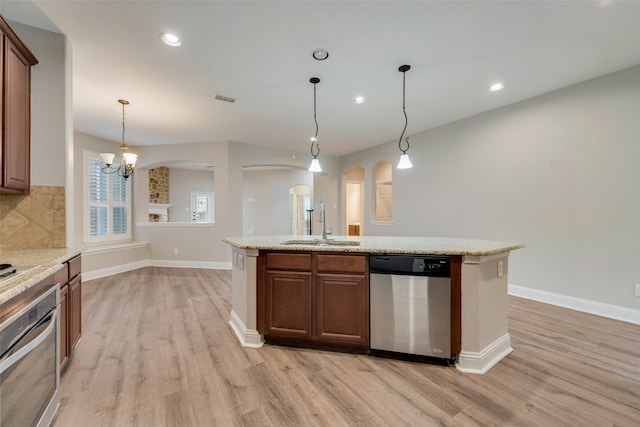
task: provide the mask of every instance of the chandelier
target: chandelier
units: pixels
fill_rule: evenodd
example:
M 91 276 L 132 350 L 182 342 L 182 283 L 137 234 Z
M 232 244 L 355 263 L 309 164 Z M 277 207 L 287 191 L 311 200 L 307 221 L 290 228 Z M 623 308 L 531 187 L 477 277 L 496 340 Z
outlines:
M 115 173 L 120 176 L 126 179 L 130 176 L 134 174 L 134 169 L 137 158 L 136 154 L 128 152 L 128 148 L 125 143 L 125 105 L 129 104 L 128 100 L 120 99 L 118 101 L 122 106 L 122 133 L 121 156 L 122 156 L 120 164 L 116 167 L 113 166 L 113 162 L 116 154 L 110 153 L 100 153 L 101 157 L 105 164 L 101 171 L 104 173 L 111 174 Z

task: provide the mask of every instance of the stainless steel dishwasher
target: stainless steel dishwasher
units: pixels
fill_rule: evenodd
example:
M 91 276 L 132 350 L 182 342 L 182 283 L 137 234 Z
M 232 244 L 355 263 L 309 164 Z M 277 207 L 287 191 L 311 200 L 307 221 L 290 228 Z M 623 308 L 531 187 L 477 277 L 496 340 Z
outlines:
M 370 343 L 372 354 L 387 355 L 413 355 L 444 359 L 448 362 L 452 361 L 451 349 L 450 320 L 451 307 L 450 260 L 448 256 L 425 255 L 372 255 L 370 259 Z

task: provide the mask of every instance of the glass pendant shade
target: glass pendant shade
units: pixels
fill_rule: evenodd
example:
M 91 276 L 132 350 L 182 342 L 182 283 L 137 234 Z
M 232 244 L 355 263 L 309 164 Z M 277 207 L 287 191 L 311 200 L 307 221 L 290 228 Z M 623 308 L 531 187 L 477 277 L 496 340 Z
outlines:
M 310 166 L 308 170 L 311 172 L 321 172 L 322 170 L 318 159 L 317 158 L 313 158 L 311 162 Z
M 131 153 L 125 152 L 127 153 L 123 153 L 123 156 L 127 165 L 134 167 L 137 159 L 137 155 L 133 153 Z
M 405 169 L 412 168 L 412 164 L 409 158 L 408 154 L 402 154 L 398 163 L 397 168 L 400 169 Z
M 101 153 L 100 155 L 103 160 L 105 163 L 105 164 L 109 166 L 113 164 L 113 161 L 115 157 L 115 154 L 111 153 Z

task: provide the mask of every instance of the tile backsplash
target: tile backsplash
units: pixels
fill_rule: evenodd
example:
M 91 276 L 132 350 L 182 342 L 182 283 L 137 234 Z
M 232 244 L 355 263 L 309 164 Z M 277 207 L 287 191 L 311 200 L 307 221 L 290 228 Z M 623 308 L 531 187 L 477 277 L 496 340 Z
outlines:
M 61 186 L 31 186 L 29 195 L 10 195 L 4 194 L 0 195 L 0 249 L 10 250 L 15 249 L 33 249 L 66 247 L 66 225 L 65 188 Z

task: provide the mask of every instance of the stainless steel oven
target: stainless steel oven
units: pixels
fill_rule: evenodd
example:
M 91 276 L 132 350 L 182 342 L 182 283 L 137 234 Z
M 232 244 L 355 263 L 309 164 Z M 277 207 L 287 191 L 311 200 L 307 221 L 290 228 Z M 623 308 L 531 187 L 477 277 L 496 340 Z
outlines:
M 58 321 L 59 285 L 55 285 L 9 317 L 0 324 L 0 427 L 11 427 L 50 426 L 55 418 L 59 405 L 59 386 L 60 382 L 59 361 L 59 328 Z

